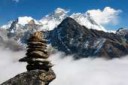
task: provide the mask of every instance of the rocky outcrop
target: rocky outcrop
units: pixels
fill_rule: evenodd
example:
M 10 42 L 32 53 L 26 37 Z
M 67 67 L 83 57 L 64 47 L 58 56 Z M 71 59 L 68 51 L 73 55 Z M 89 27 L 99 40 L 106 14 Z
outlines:
M 46 43 L 46 41 L 45 40 L 41 40 L 43 39 L 43 35 L 42 32 L 35 32 L 28 40 L 28 45 L 27 50 L 26 57 L 23 58 L 18 61 L 23 62 L 27 62 L 28 65 L 26 66 L 27 70 L 27 72 L 22 73 L 2 84 L 0 85 L 48 85 L 52 80 L 56 78 L 56 76 L 52 69 L 50 68 L 53 66 L 50 62 L 50 61 L 47 60 L 49 56 L 49 53 L 47 51 L 46 46 L 47 48 Z
M 53 71 L 51 70 L 47 71 L 41 70 L 33 70 L 31 71 L 22 73 L 7 81 L 0 85 L 47 85 L 50 83 L 48 82 L 52 82 L 50 81 L 55 78 L 55 75 Z
M 17 19 L 13 21 L 12 22 L 10 25 L 10 26 L 7 30 L 6 28 L 7 33 L 7 37 L 10 39 L 12 39 L 16 41 L 20 41 L 23 45 L 25 43 L 26 45 L 26 41 L 30 36 L 30 35 L 37 31 L 41 26 L 42 28 L 42 25 L 38 24 L 37 21 L 33 20 L 35 19 L 27 20 L 22 19 L 24 20 L 21 19 L 23 18 L 18 19 L 20 18 Z
M 123 37 L 128 41 L 128 28 L 119 28 L 116 32 L 116 34 Z

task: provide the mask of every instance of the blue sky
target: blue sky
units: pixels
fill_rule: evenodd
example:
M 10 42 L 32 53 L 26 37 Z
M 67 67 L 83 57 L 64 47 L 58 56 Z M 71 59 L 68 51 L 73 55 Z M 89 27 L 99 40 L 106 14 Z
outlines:
M 95 9 L 99 9 L 103 10 L 104 8 L 108 6 L 114 9 L 119 9 L 123 11 L 118 15 L 120 18 L 119 23 L 116 25 L 110 25 L 112 24 L 107 25 L 108 27 L 113 28 L 128 27 L 128 11 L 127 7 L 128 0 L 0 0 L 0 25 L 4 24 L 11 20 L 13 20 L 20 16 L 31 16 L 36 19 L 40 19 L 47 14 L 51 13 L 52 12 L 57 8 L 60 7 L 65 9 L 70 10 L 70 13 L 79 12 L 86 12 L 88 10 Z

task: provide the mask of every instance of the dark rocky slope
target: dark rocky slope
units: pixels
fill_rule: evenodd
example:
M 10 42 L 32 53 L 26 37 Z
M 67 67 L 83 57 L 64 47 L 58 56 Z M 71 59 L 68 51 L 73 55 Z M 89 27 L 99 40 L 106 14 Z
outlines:
M 54 47 L 60 51 L 62 51 L 66 53 L 67 54 L 72 54 L 76 55 L 74 56 L 75 58 L 88 57 L 97 57 L 95 56 L 110 58 L 119 57 L 124 56 L 128 54 L 128 43 L 126 38 L 117 34 L 104 32 L 103 31 L 99 31 L 91 29 L 89 29 L 86 27 L 82 26 L 79 24 L 73 19 L 69 17 L 62 21 L 62 22 L 58 27 L 48 33 L 48 37 L 47 37 L 49 41 L 52 45 Z

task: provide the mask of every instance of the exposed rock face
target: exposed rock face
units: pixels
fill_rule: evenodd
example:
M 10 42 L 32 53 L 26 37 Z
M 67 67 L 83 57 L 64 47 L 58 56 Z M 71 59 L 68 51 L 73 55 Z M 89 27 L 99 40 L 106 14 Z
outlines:
M 128 28 L 119 28 L 116 32 L 116 34 L 121 36 L 124 37 L 128 42 Z
M 27 47 L 28 49 L 26 55 L 28 57 L 25 57 L 19 60 L 21 62 L 26 62 L 29 64 L 26 67 L 28 71 L 29 72 L 27 72 L 20 74 L 4 83 L 1 85 L 47 85 L 54 79 L 55 79 L 56 76 L 55 75 L 51 68 L 53 66 L 47 59 L 49 56 L 49 54 L 46 49 L 47 45 L 46 47 L 46 42 L 45 40 L 41 40 L 43 39 L 42 34 L 42 32 L 35 32 L 28 40 L 28 47 Z
M 18 19 L 12 22 L 10 26 L 6 31 L 7 31 L 7 37 L 10 39 L 12 39 L 16 41 L 20 41 L 22 44 L 25 43 L 26 43 L 26 41 L 30 36 L 32 34 L 39 29 L 42 25 L 40 25 L 37 23 L 36 22 L 34 19 L 30 20 L 23 21 L 18 18 Z M 21 21 L 25 23 L 24 25 L 18 22 L 20 22 Z M 24 22 L 29 21 L 26 23 Z
M 79 24 L 73 19 L 69 17 L 62 21 L 62 22 L 58 27 L 51 31 L 50 32 L 48 37 L 49 41 L 52 45 L 52 46 L 56 48 L 60 51 L 62 51 L 66 53 L 67 54 L 75 54 L 74 58 L 89 57 L 97 57 L 95 56 L 102 57 L 111 58 L 116 57 L 120 57 L 128 54 L 128 40 L 124 37 L 113 33 L 109 33 L 101 31 L 93 30 L 94 29 L 89 29 L 86 27 L 82 26 Z
M 4 42 L 3 38 L 0 36 L 0 43 L 1 41 L 0 46 L 4 43 Z
M 0 85 L 48 85 L 49 83 L 49 81 L 50 83 L 52 79 L 55 78 L 55 75 L 53 71 L 51 70 L 47 71 L 41 70 L 33 70 L 31 71 L 22 73 L 9 80 L 6 82 L 5 82 L 2 84 Z

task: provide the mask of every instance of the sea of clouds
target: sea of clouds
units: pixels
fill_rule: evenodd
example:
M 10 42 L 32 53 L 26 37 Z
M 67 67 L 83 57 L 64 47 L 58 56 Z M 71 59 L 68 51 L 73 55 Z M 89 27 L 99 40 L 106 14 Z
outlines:
M 0 46 L 0 83 L 4 82 L 9 79 L 15 76 L 15 75 L 20 73 L 26 71 L 25 67 L 26 65 L 26 63 L 19 63 L 18 61 L 20 58 L 25 56 L 25 51 L 21 51 L 15 52 L 8 49 L 2 48 Z
M 54 70 L 57 76 L 57 78 L 49 84 L 52 85 L 128 85 L 128 81 L 127 83 L 128 77 L 128 58 L 127 56 L 123 58 L 120 59 L 116 58 L 111 60 L 107 60 L 100 58 L 93 59 L 91 58 L 87 58 L 78 60 L 74 60 L 73 61 L 72 56 L 64 56 L 63 53 L 58 52 L 56 53 L 51 55 L 50 58 L 51 61 L 54 65 L 53 70 Z M 20 73 L 25 72 L 26 70 L 25 65 L 26 67 L 26 63 L 19 63 L 18 61 L 20 58 L 25 56 L 25 51 L 19 51 L 17 52 L 11 51 L 8 49 L 0 48 L 0 83 L 4 82 L 9 79 Z

